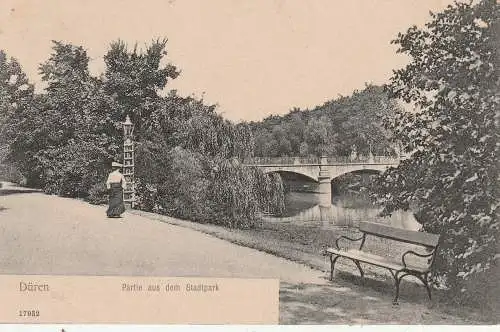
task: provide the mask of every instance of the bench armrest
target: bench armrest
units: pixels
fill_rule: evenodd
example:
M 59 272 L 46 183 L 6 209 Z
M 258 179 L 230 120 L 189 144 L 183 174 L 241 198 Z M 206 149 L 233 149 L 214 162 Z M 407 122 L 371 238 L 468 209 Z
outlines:
M 433 251 L 427 254 L 421 254 L 411 250 L 409 250 L 402 255 L 402 262 L 405 268 L 407 268 L 407 264 L 405 260 L 406 256 L 407 255 L 411 254 L 412 255 L 424 258 L 429 257 L 428 264 L 429 268 L 432 263 L 434 256 L 435 250 L 431 250 Z
M 339 245 L 339 240 L 344 239 L 348 240 L 352 242 L 360 241 L 360 240 L 362 241 L 360 245 L 359 250 L 361 250 L 364 244 L 366 235 L 364 234 L 359 238 L 354 239 L 346 236 L 341 236 L 337 238 L 335 244 L 337 249 L 340 250 L 341 250 L 340 246 Z

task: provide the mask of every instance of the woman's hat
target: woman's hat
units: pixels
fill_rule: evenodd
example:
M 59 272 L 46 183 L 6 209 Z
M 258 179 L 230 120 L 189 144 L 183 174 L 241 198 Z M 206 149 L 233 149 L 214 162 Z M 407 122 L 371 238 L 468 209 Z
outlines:
M 111 166 L 114 167 L 122 167 L 123 165 L 117 162 L 112 162 Z

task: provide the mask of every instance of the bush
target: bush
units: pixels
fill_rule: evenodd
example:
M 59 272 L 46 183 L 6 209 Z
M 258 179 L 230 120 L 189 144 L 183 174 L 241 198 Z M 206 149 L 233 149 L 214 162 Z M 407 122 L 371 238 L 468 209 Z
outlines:
M 90 188 L 88 196 L 86 199 L 89 203 L 97 205 L 106 204 L 108 203 L 108 191 L 105 183 L 104 182 L 100 182 L 95 184 Z
M 237 159 L 212 159 L 195 152 L 178 147 L 168 151 L 162 150 L 150 143 L 140 145 L 137 156 L 138 164 L 137 179 L 137 201 L 139 209 L 145 210 L 203 223 L 207 222 L 231 227 L 246 228 L 253 227 L 260 218 L 263 211 L 282 211 L 284 204 L 283 186 L 279 175 L 265 175 L 259 170 L 242 166 Z
M 21 173 L 14 165 L 10 164 L 5 164 L 5 163 L 0 165 L 0 180 L 10 182 L 17 184 L 20 184 L 23 179 L 23 177 Z
M 392 41 L 398 46 L 398 52 L 411 56 L 410 62 L 406 67 L 395 71 L 388 88 L 393 95 L 418 106 L 415 111 L 400 110 L 387 121 L 387 128 L 392 131 L 404 150 L 409 156 L 393 169 L 389 169 L 377 180 L 376 191 L 377 201 L 385 207 L 383 213 L 387 215 L 399 209 L 408 210 L 413 205 L 416 219 L 423 225 L 424 231 L 442 235 L 434 272 L 436 280 L 451 290 L 456 298 L 472 296 L 481 285 L 483 276 L 488 275 L 499 249 L 500 234 L 498 178 L 498 142 L 499 138 L 498 121 L 500 102 L 498 37 L 500 29 L 500 6 L 496 0 L 483 0 L 472 2 L 455 2 L 440 13 L 430 15 L 432 19 L 422 28 L 412 27 Z

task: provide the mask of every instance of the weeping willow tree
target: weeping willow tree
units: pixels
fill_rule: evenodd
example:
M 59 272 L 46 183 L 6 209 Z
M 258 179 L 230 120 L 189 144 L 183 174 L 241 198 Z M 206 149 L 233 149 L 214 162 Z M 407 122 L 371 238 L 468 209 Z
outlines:
M 214 107 L 204 105 L 202 101 L 191 98 L 184 98 L 171 94 L 163 99 L 162 104 L 152 115 L 153 121 L 147 122 L 144 133 L 144 138 L 137 146 L 137 189 L 139 208 L 199 222 L 219 224 L 229 227 L 252 228 L 264 213 L 281 213 L 284 209 L 284 193 L 282 180 L 278 174 L 265 174 L 257 168 L 243 166 L 239 161 L 252 154 L 252 137 L 250 129 L 243 125 L 235 125 L 215 113 Z
M 265 174 L 257 168 L 244 167 L 240 165 L 237 159 L 223 160 L 213 174 L 213 185 L 211 192 L 213 205 L 217 213 L 226 225 L 232 227 L 236 226 L 247 227 L 251 226 L 261 217 L 262 213 L 281 213 L 284 209 L 284 195 L 283 184 L 281 178 L 278 174 Z

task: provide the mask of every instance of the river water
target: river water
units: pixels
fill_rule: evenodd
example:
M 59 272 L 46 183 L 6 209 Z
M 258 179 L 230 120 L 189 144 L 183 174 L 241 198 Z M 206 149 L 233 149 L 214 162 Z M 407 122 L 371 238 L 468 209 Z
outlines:
M 381 208 L 373 205 L 369 202 L 358 197 L 352 197 L 344 195 L 339 195 L 333 196 L 331 202 L 322 202 L 320 195 L 315 193 L 295 192 L 287 192 L 285 199 L 285 212 L 280 216 L 265 216 L 264 220 L 268 222 L 277 223 L 291 223 L 306 226 L 318 227 L 322 229 L 331 229 L 339 227 L 356 227 L 360 221 L 380 222 L 388 225 L 394 227 L 412 230 L 419 230 L 421 226 L 415 219 L 411 212 L 401 211 L 394 212 L 390 217 L 378 217 Z

